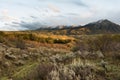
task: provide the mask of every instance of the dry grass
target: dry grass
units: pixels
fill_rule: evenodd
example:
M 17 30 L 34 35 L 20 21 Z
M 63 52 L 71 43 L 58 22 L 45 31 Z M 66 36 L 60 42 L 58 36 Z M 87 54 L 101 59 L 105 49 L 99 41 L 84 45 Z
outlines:
M 79 42 L 75 44 L 74 38 L 72 37 L 59 35 L 43 34 L 36 32 L 30 33 L 32 32 L 3 32 L 5 33 L 0 33 L 3 40 L 0 44 L 0 80 L 7 80 L 11 79 L 16 80 L 114 80 L 112 79 L 118 80 L 120 79 L 119 77 L 120 73 L 119 66 L 120 66 L 119 61 L 119 48 L 120 36 L 118 35 L 107 36 L 101 35 L 84 35 L 80 36 L 80 39 L 76 38 L 81 42 Z M 67 39 L 71 39 L 71 42 L 67 43 L 51 43 L 52 38 L 53 39 L 58 39 L 58 38 L 62 40 L 63 41 Z M 50 44 L 49 42 L 41 42 L 37 39 L 41 37 L 45 39 L 45 38 L 50 40 Z M 101 64 L 101 60 L 104 60 L 107 64 L 106 63 L 107 72 L 105 69 Z M 70 49 L 77 45 L 77 49 L 73 51 Z M 107 53 L 110 52 L 112 53 Z

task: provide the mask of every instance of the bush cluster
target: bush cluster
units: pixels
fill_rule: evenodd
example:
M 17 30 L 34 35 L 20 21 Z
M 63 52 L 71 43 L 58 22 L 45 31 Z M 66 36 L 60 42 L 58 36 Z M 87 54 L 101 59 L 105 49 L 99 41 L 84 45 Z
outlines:
M 99 51 L 100 51 L 106 55 L 107 56 L 114 56 L 117 54 L 108 54 L 111 53 L 115 52 L 119 53 L 120 51 L 120 35 L 115 34 L 117 35 L 105 34 L 103 35 L 96 36 L 93 38 L 94 37 L 86 39 L 85 39 L 81 41 L 78 41 L 77 46 L 77 48 L 76 46 L 74 50 L 77 51 L 75 50 L 85 51 L 86 50 L 90 52 Z

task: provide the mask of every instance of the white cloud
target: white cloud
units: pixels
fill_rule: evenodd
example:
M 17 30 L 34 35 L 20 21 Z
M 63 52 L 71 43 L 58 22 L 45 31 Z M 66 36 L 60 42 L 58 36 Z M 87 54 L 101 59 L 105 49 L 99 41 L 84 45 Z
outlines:
M 65 25 L 76 24 L 76 25 L 80 24 L 85 24 L 89 22 L 104 18 L 104 19 L 106 18 L 118 23 L 120 23 L 119 13 L 120 11 L 120 0 L 91 0 L 93 1 L 87 0 L 9 0 L 11 1 L 5 0 L 0 0 L 0 24 L 2 27 L 0 25 L 0 29 L 1 28 L 3 28 L 3 26 L 6 28 L 10 27 L 12 29 L 16 27 L 18 29 L 25 28 L 17 24 L 12 23 L 15 22 L 20 23 L 20 21 L 23 21 L 27 23 L 36 23 L 36 22 L 41 23 L 47 25 L 57 25 L 61 24 Z M 9 24 L 9 26 L 4 24 Z M 34 25 L 33 28 L 35 27 Z M 31 25 L 33 24 L 29 24 Z M 6 25 L 7 27 L 5 27 Z M 11 25 L 13 26 L 10 26 Z
M 1 15 L 0 16 L 2 21 L 9 22 L 15 21 L 19 21 L 19 19 L 15 18 L 17 17 L 11 16 L 9 14 L 9 10 L 8 9 L 4 9 L 1 11 Z
M 48 4 L 48 8 L 54 12 L 55 12 L 59 13 L 60 11 L 58 7 L 52 4 Z

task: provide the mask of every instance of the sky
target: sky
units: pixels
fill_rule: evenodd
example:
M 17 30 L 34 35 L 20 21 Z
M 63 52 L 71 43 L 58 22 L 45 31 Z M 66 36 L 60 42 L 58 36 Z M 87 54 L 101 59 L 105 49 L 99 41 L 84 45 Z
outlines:
M 0 30 L 12 31 L 21 30 L 36 29 L 41 27 L 45 27 L 63 25 L 84 25 L 90 22 L 92 22 L 103 19 L 107 19 L 114 22 L 118 24 L 120 24 L 120 0 L 0 0 Z

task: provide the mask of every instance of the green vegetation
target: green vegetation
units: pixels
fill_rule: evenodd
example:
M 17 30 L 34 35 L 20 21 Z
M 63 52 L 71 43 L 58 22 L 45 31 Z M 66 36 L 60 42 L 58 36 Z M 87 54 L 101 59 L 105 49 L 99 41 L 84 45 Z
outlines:
M 63 35 L 58 35 L 47 33 L 45 34 L 37 32 L 29 32 L 25 31 L 27 32 L 0 32 L 0 80 L 120 80 L 120 67 L 119 69 L 120 63 L 119 65 L 120 59 L 120 35 L 118 34 L 112 34 L 82 35 L 71 35 L 67 36 Z
M 38 63 L 35 63 L 27 65 L 21 67 L 19 72 L 17 72 L 13 75 L 13 79 L 15 79 L 16 80 L 16 79 L 19 80 L 24 80 L 24 77 L 28 75 L 30 71 L 32 71 L 34 68 L 35 67 L 39 64 Z M 14 77 L 15 77 L 16 78 L 14 78 Z

